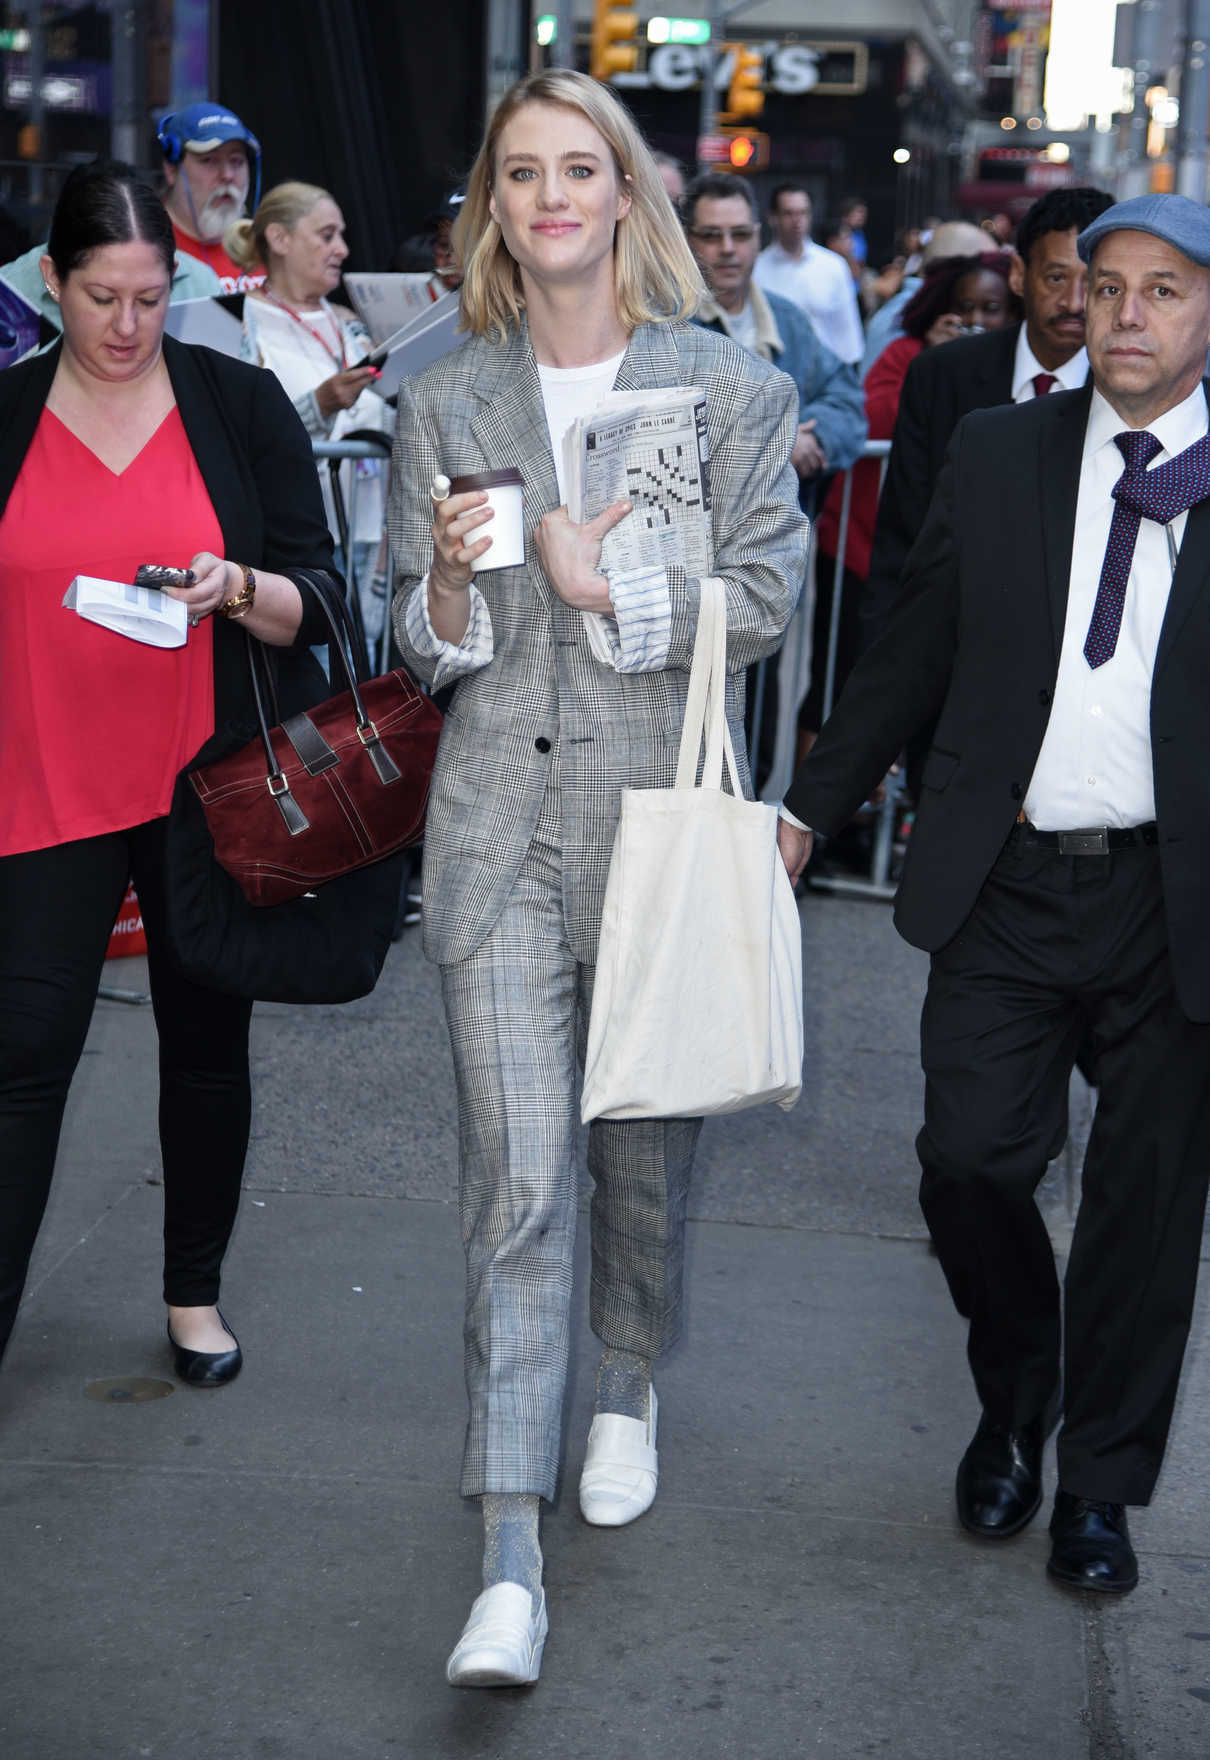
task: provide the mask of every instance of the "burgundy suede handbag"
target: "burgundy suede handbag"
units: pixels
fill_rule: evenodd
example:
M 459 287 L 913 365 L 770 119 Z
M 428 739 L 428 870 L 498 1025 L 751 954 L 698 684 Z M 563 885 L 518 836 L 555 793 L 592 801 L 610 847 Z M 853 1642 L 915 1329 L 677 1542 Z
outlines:
M 348 690 L 279 723 L 271 673 L 260 642 L 249 637 L 247 647 L 260 734 L 238 752 L 187 773 L 209 825 L 216 859 L 254 906 L 275 906 L 311 893 L 328 882 L 376 862 L 421 840 L 430 781 L 442 723 L 440 711 L 401 668 L 359 684 L 350 655 L 358 650 L 347 605 L 324 577 L 305 579 L 333 629 L 327 652 L 344 672 Z

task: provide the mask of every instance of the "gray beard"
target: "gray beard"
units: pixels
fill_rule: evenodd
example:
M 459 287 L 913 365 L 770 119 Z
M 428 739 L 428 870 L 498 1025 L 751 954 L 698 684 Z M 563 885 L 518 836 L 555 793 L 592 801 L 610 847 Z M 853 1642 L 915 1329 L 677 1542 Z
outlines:
M 197 221 L 200 236 L 207 242 L 219 240 L 228 227 L 240 217 L 243 207 L 243 200 L 237 196 L 218 200 L 212 196 L 208 202 L 197 210 Z

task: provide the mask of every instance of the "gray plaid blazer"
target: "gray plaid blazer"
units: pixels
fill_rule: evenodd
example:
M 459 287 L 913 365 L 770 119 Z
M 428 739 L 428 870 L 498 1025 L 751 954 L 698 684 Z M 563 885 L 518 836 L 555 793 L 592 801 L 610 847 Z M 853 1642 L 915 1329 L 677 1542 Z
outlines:
M 699 600 L 697 581 L 672 573 L 672 640 L 665 671 L 620 675 L 593 657 L 579 612 L 566 606 L 547 581 L 536 557 L 532 529 L 560 500 L 537 368 L 525 324 L 502 346 L 476 337 L 401 386 L 388 524 L 396 570 L 394 629 L 407 666 L 428 682 L 434 665 L 409 644 L 402 616 L 407 599 L 432 562 L 430 486 L 435 474 L 459 475 L 512 466 L 523 471 L 527 564 L 476 576 L 493 620 L 494 658 L 485 668 L 458 679 L 446 716 L 429 805 L 425 843 L 424 946 L 429 958 L 446 965 L 464 959 L 482 943 L 504 905 L 532 838 L 557 741 L 564 845 L 564 911 L 575 958 L 594 963 L 605 884 L 622 789 L 672 786 Z M 789 464 L 798 413 L 797 390 L 789 378 L 729 340 L 691 323 L 667 321 L 636 328 L 617 377 L 618 389 L 699 385 L 707 394 L 716 573 L 725 581 L 728 612 L 728 720 L 748 788 L 743 731 L 743 668 L 776 649 L 796 603 L 805 570 L 808 527 L 799 510 L 797 479 Z

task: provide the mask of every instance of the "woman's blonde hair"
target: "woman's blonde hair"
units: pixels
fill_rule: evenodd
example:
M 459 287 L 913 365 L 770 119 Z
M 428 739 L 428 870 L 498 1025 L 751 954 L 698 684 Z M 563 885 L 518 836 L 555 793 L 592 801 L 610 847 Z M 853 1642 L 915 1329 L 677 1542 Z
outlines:
M 240 219 L 225 231 L 223 238 L 224 247 L 234 263 L 243 271 L 258 266 L 269 269 L 270 255 L 266 234 L 269 227 L 277 222 L 290 232 L 323 200 L 333 200 L 327 190 L 298 181 L 289 181 L 276 186 L 265 193 L 251 219 Z
M 554 104 L 580 113 L 599 133 L 611 148 L 619 183 L 632 200 L 629 212 L 617 225 L 614 247 L 615 292 L 619 319 L 627 331 L 644 322 L 692 315 L 706 294 L 702 279 L 651 153 L 631 115 L 608 88 L 584 74 L 566 69 L 551 69 L 523 78 L 505 94 L 493 115 L 469 179 L 466 198 L 453 230 L 453 247 L 464 268 L 461 305 L 462 328 L 500 342 L 518 326 L 524 302 L 520 272 L 490 211 L 497 151 L 502 131 L 526 104 Z

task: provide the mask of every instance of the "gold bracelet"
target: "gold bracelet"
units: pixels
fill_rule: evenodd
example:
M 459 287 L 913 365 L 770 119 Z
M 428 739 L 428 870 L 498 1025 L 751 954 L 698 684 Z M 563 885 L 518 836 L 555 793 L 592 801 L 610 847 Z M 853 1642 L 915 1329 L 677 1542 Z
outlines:
M 244 617 L 253 609 L 257 583 L 252 569 L 245 564 L 237 563 L 233 565 L 242 571 L 244 584 L 240 591 L 219 606 L 219 613 L 226 618 L 237 619 Z

